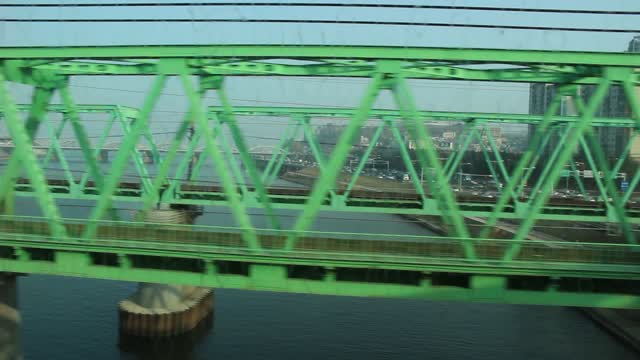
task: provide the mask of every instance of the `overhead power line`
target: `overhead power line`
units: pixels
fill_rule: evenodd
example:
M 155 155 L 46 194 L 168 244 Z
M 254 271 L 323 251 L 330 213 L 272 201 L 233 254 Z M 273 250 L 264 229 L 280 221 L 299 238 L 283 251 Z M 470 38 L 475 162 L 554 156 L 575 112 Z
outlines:
M 54 8 L 77 7 L 177 7 L 227 7 L 231 6 L 236 7 L 319 7 L 352 8 L 397 9 L 411 9 L 473 11 L 508 12 L 547 13 L 576 14 L 628 15 L 640 15 L 640 10 L 612 10 L 545 8 L 523 8 L 488 6 L 444 5 L 414 4 L 400 4 L 394 3 L 388 4 L 366 3 L 344 3 L 322 2 L 296 2 L 292 3 L 284 2 L 183 2 L 165 2 L 116 3 L 98 2 L 92 3 L 38 3 L 34 4 L 22 3 L 0 4 L 0 7 L 33 7 Z
M 273 23 L 280 24 L 301 24 L 305 25 L 316 24 L 345 25 L 367 25 L 400 26 L 464 28 L 498 29 L 521 30 L 559 31 L 578 32 L 630 33 L 640 33 L 640 29 L 604 28 L 583 28 L 556 26 L 503 25 L 487 24 L 474 24 L 439 22 L 417 22 L 393 21 L 349 20 L 333 20 L 323 19 L 311 20 L 289 19 L 243 19 L 225 18 L 194 19 L 178 18 L 169 19 L 147 18 L 111 19 L 74 19 L 52 18 L 1 18 L 0 22 L 10 22 L 63 23 L 131 23 L 135 22 L 140 23 L 252 23 L 269 24 Z

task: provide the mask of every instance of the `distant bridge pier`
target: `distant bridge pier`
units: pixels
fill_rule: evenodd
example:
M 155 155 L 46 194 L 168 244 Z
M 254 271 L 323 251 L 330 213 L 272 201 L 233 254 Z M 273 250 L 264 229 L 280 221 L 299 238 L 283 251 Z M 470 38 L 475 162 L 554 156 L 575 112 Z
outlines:
M 151 150 L 139 150 L 141 154 L 143 161 L 146 164 L 153 164 L 154 162 L 153 154 L 152 154 Z
M 0 273 L 0 359 L 21 359 L 20 332 L 21 318 L 18 310 L 17 295 L 17 283 L 16 274 L 10 273 Z
M 148 337 L 162 337 L 178 335 L 191 331 L 202 321 L 210 317 L 213 309 L 213 289 L 168 284 L 139 283 L 137 291 L 119 304 L 120 331 L 129 335 Z M 165 226 L 159 224 L 192 224 L 195 216 L 189 209 L 175 209 L 166 207 L 162 209 L 155 209 L 148 212 L 145 221 L 158 222 L 160 227 Z
M 0 160 L 4 160 L 9 158 L 13 150 L 13 147 L 4 146 L 0 146 Z
M 97 160 L 101 162 L 108 163 L 109 161 L 109 150 L 107 149 L 101 149 L 98 154 L 97 159 Z
M 192 170 L 198 162 L 201 156 L 202 156 L 202 152 L 194 152 L 192 155 L 189 166 L 190 166 L 191 171 Z

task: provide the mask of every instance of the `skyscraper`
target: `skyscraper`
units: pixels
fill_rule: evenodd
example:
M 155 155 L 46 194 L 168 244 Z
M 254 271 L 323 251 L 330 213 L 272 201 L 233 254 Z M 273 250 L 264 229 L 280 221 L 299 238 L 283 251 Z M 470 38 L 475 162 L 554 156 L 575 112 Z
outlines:
M 630 41 L 628 48 L 628 52 L 640 52 L 640 35 L 636 36 Z

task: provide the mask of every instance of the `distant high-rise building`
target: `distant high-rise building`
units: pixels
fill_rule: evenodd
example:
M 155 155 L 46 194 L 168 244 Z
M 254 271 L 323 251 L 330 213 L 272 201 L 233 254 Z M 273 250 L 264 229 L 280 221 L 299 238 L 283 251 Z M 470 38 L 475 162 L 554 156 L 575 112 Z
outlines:
M 609 159 L 614 159 L 620 156 L 628 142 L 632 131 L 628 128 L 600 127 L 597 131 L 598 138 L 602 146 L 603 151 Z M 597 117 L 611 117 L 626 118 L 630 117 L 631 112 L 629 103 L 621 86 L 612 86 L 595 115 Z M 556 89 L 555 84 L 541 84 L 539 83 L 530 85 L 530 99 L 529 114 L 541 115 L 545 113 L 555 95 Z M 569 100 L 563 97 L 559 111 L 560 115 L 575 115 L 575 110 Z M 596 85 L 584 85 L 580 87 L 580 95 L 587 100 L 592 96 L 596 88 Z M 635 36 L 630 42 L 628 48 L 628 52 L 640 52 L 640 36 Z M 555 136 L 549 141 L 546 153 L 548 155 L 550 149 L 554 147 L 558 144 L 558 137 Z M 535 126 L 529 126 L 529 140 L 532 138 Z
M 556 86 L 553 84 L 535 83 L 530 86 L 530 99 L 529 113 L 535 115 L 544 115 L 547 109 L 550 105 L 556 93 Z M 558 113 L 562 116 L 573 115 L 572 110 L 573 108 L 569 102 L 568 97 L 562 97 L 560 107 Z M 559 136 L 556 132 L 547 142 L 547 145 L 544 150 L 543 157 L 547 158 L 559 142 Z M 530 143 L 537 125 L 529 125 L 528 128 L 529 141 Z
M 630 128 L 608 127 L 598 127 L 597 134 L 604 153 L 608 158 L 613 159 L 617 158 L 624 150 L 630 138 L 631 133 Z M 596 117 L 615 118 L 621 118 L 630 117 L 630 106 L 622 87 L 618 86 L 612 86 L 599 108 L 595 114 Z M 585 85 L 580 88 L 582 97 L 587 101 L 592 96 L 596 89 L 596 85 Z
M 636 36 L 630 41 L 628 48 L 628 52 L 640 52 L 640 35 Z

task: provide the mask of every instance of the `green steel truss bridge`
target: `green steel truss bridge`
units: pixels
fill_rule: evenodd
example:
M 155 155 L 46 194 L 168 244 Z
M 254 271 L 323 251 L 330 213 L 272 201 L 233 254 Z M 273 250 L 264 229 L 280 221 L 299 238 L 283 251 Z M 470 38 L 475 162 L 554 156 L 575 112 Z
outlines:
M 219 46 L 138 46 L 37 48 L 0 48 L 0 109 L 13 149 L 7 152 L 0 180 L 0 199 L 3 211 L 0 224 L 0 270 L 4 271 L 289 292 L 558 305 L 640 308 L 640 208 L 636 200 L 640 175 L 633 147 L 640 125 L 639 54 L 432 48 L 223 45 Z M 422 79 L 556 84 L 557 91 L 544 115 L 435 112 L 418 106 L 410 83 Z M 368 83 L 355 108 L 234 107 L 225 90 L 225 78 L 238 77 L 274 77 L 366 78 Z M 433 221 L 443 230 L 438 235 L 414 236 L 309 231 L 321 211 L 403 214 Z M 119 105 L 76 105 L 68 85 L 75 76 L 153 76 L 152 84 L 139 110 Z M 192 206 L 223 205 L 232 211 L 237 227 L 153 224 L 119 219 L 113 210 L 115 202 L 137 202 L 143 215 L 159 203 Z M 384 130 L 391 133 L 411 182 L 368 184 L 361 174 Z M 173 141 L 165 147 L 155 144 L 153 110 L 170 77 L 179 79 L 190 111 L 171 125 Z M 499 195 L 490 199 L 454 190 L 458 170 L 471 145 L 482 154 Z M 264 167 L 259 167 L 241 123 L 247 117 L 283 118 L 288 123 Z M 293 172 L 309 188 L 284 188 L 273 185 L 292 150 L 292 142 L 302 136 L 317 165 L 317 175 Z M 565 240 L 541 238 L 532 231 L 537 222 L 608 227 L 618 234 L 613 240 L 589 243 L 568 235 Z M 502 124 L 520 124 L 534 130 L 527 148 L 513 164 L 506 164 L 490 127 Z M 585 168 L 595 172 L 591 192 L 577 175 L 575 179 L 583 196 L 570 199 L 554 197 L 554 189 L 568 169 L 575 174 L 575 154 L 585 156 Z M 632 112 L 629 118 L 597 118 L 596 113 L 613 85 L 623 88 Z M 631 141 L 616 161 L 607 158 L 597 135 L 600 128 L 625 128 Z M 450 152 L 439 151 L 430 132 L 432 123 L 463 123 L 463 128 Z M 314 122 L 324 118 L 343 121 L 343 131 L 328 152 L 313 131 Z M 368 146 L 362 146 L 354 172 L 343 171 L 357 137 L 365 125 L 377 128 Z M 64 199 L 84 200 L 91 211 L 87 219 L 63 218 L 58 203 Z M 81 173 L 71 167 L 63 149 L 69 130 L 84 159 Z M 16 197 L 31 197 L 37 200 L 42 217 L 14 215 Z M 33 86 L 32 103 L 18 106 L 10 91 L 11 83 Z M 282 228 L 277 212 L 281 209 L 299 210 L 293 228 Z M 247 211 L 260 208 L 269 220 L 269 228 L 255 228 Z M 109 120 L 94 134 L 85 113 L 101 113 Z M 378 96 L 385 93 L 392 97 L 396 109 L 372 109 Z M 567 98 L 574 104 L 577 116 L 559 116 L 559 107 Z M 629 169 L 627 190 L 620 191 L 617 178 L 622 168 Z M 214 166 L 218 179 L 210 181 L 199 170 L 207 163 Z M 47 170 L 55 157 L 61 170 L 54 178 Z M 116 145 L 108 139 L 113 127 L 120 128 Z M 108 165 L 98 160 L 106 150 L 113 152 Z M 35 139 L 39 127 L 47 128 L 48 137 Z M 594 87 L 593 95 L 583 98 L 583 86 Z M 217 105 L 206 104 L 209 93 L 217 95 Z M 43 143 L 51 144 L 44 155 L 36 148 Z M 61 104 L 50 104 L 53 94 L 59 94 Z M 131 164 L 137 175 L 123 176 Z M 51 120 L 50 113 L 61 113 L 61 120 Z M 410 158 L 411 143 L 417 159 Z M 154 158 L 152 167 L 144 156 Z M 498 231 L 508 225 L 512 232 Z

